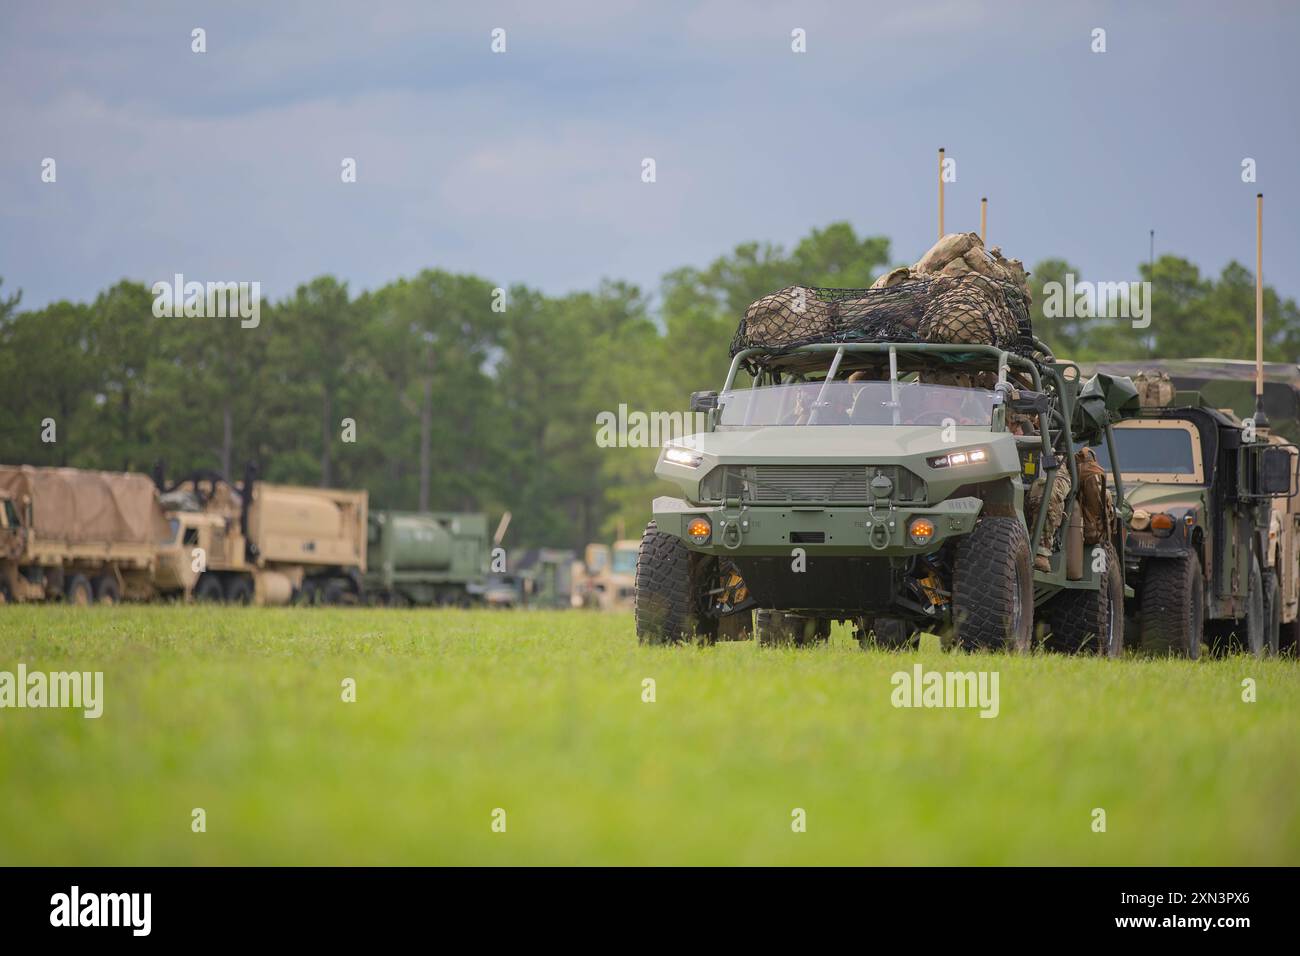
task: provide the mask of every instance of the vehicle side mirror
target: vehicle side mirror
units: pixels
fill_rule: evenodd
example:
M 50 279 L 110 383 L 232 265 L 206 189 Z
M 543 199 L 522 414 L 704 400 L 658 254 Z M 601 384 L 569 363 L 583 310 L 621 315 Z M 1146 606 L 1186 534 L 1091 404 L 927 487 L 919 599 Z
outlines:
M 1294 460 L 1287 448 L 1279 446 L 1271 446 L 1260 449 L 1255 478 L 1255 494 L 1266 497 L 1285 496 L 1292 494 L 1294 485 Z
M 695 412 L 706 412 L 714 410 L 718 407 L 718 391 L 697 391 L 692 393 L 690 400 L 690 411 Z

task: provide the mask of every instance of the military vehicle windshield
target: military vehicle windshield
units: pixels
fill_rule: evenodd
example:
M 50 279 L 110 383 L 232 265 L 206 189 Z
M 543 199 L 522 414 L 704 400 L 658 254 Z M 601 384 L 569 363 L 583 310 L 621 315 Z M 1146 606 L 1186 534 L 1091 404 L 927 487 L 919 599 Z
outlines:
M 730 390 L 719 395 L 720 424 L 726 426 L 821 425 L 944 425 L 991 426 L 994 393 L 983 389 L 943 386 L 913 382 L 894 385 L 886 381 L 814 383 L 813 382 Z
M 619 549 L 614 552 L 612 562 L 612 572 L 616 574 L 631 574 L 635 573 L 638 554 L 636 550 L 626 549 Z
M 1113 433 L 1120 465 L 1125 475 L 1192 475 L 1196 473 L 1196 457 L 1192 434 L 1185 426 L 1171 425 L 1167 427 L 1116 428 Z M 1094 449 L 1098 461 L 1108 472 L 1111 468 L 1108 450 L 1104 443 Z

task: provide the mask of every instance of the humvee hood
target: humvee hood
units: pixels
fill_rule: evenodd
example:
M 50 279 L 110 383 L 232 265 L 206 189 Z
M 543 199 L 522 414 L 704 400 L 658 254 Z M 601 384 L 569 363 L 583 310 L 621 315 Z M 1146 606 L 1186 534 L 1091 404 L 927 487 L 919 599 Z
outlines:
M 1206 489 L 1203 485 L 1150 482 L 1125 482 L 1124 495 L 1125 501 L 1134 508 L 1140 508 L 1150 511 L 1188 510 L 1202 507 L 1203 497 Z

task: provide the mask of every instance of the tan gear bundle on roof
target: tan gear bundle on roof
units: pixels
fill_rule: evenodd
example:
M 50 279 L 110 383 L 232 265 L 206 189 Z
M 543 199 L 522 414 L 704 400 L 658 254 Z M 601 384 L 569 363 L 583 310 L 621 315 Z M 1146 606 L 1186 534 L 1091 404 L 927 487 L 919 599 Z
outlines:
M 152 481 L 143 474 L 90 471 L 71 468 L 46 468 L 0 465 L 0 489 L 9 493 L 16 503 L 30 497 L 32 505 L 32 531 L 40 539 L 73 544 L 158 544 L 170 537 L 169 528 L 159 505 L 157 491 Z
M 1141 408 L 1162 408 L 1172 406 L 1175 400 L 1176 388 L 1169 374 L 1164 371 L 1148 371 L 1144 370 L 1135 375 L 1132 380 L 1137 389 Z
M 913 266 L 896 268 L 877 279 L 870 289 L 831 289 L 794 285 L 762 297 L 749 306 L 732 341 L 732 356 L 747 348 L 784 349 L 811 342 L 886 341 L 992 345 L 1023 350 L 1032 339 L 1028 309 L 1031 299 L 1027 275 L 1019 260 L 1003 258 L 1000 249 L 986 251 L 977 233 L 954 233 L 943 237 Z

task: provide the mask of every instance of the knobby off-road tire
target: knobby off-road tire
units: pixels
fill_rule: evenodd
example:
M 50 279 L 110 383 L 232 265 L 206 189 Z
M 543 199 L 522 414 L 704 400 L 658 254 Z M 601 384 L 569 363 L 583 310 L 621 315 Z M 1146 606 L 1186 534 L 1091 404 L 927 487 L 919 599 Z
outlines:
M 675 536 L 658 531 L 656 522 L 651 521 L 646 526 L 639 549 L 635 577 L 634 615 L 638 640 L 642 644 L 668 644 L 694 640 L 699 625 L 691 579 L 691 553 L 683 541 Z
M 780 610 L 760 609 L 755 612 L 755 624 L 758 643 L 762 646 L 788 646 L 805 647 L 829 640 L 831 622 L 828 618 L 806 617 L 792 615 Z
M 979 519 L 971 533 L 962 538 L 957 546 L 953 579 L 953 615 L 957 645 L 969 649 L 984 648 L 1026 651 L 1031 648 L 1033 616 L 1033 579 L 1031 550 L 1027 530 L 1017 517 L 987 516 Z
M 1099 590 L 1064 589 L 1051 599 L 1047 608 L 1047 617 L 1051 633 L 1045 644 L 1049 649 L 1074 654 L 1086 651 L 1108 657 L 1122 657 L 1124 646 L 1124 617 L 1123 570 L 1113 546 L 1109 543 L 1104 545 L 1105 570 Z
M 1174 558 L 1151 559 L 1147 561 L 1140 600 L 1141 616 L 1141 645 L 1145 652 L 1160 656 L 1174 655 L 1195 659 L 1199 658 L 1204 624 L 1204 580 L 1199 558 L 1194 552 Z

